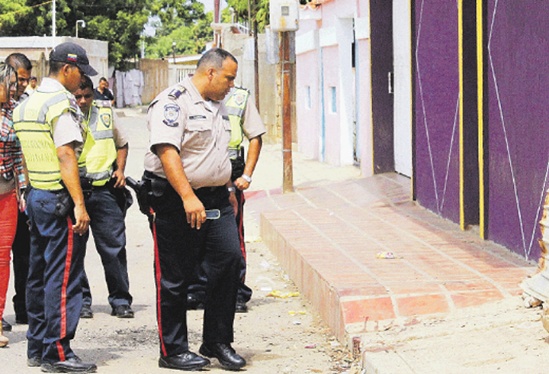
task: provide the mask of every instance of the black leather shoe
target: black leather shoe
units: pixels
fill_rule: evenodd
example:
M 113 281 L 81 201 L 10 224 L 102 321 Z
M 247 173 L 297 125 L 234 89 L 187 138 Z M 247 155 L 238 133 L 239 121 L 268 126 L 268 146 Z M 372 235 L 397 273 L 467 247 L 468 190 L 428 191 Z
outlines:
M 72 357 L 64 361 L 60 361 L 52 363 L 50 362 L 43 362 L 41 366 L 41 371 L 49 373 L 74 373 L 72 372 L 81 373 L 93 373 L 97 370 L 97 366 L 92 363 L 86 363 L 82 362 L 80 358 L 76 357 Z
M 128 305 L 120 305 L 114 308 L 113 309 L 111 315 L 120 318 L 134 318 L 134 313 L 130 306 Z
M 83 305 L 80 314 L 80 318 L 89 319 L 93 318 L 93 312 L 91 308 L 91 305 Z
M 5 331 L 9 332 L 12 331 L 12 325 L 6 321 L 6 320 L 2 318 L 2 330 Z
M 39 357 L 35 356 L 27 359 L 27 366 L 30 367 L 40 367 L 42 363 L 41 357 Z
M 191 295 L 188 295 L 187 298 L 187 310 L 202 310 L 204 309 L 204 305 L 202 301 L 195 297 Z
M 248 309 L 246 302 L 237 300 L 235 308 L 235 312 L 238 313 L 247 313 Z
M 201 354 L 207 357 L 214 357 L 218 359 L 221 365 L 225 368 L 229 370 L 238 370 L 245 366 L 246 362 L 244 358 L 237 354 L 230 344 L 220 343 L 215 343 L 213 344 L 202 344 L 199 351 Z
M 160 357 L 159 362 L 159 367 L 164 368 L 168 368 L 181 370 L 188 371 L 197 371 L 210 364 L 210 360 L 204 358 L 194 353 L 189 351 L 175 356 Z

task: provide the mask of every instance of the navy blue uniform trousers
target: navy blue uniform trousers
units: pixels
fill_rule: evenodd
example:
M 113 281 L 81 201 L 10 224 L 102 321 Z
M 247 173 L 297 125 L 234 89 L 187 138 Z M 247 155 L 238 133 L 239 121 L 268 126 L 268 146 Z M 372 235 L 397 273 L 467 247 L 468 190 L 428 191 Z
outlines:
M 83 237 L 72 232 L 72 210 L 64 217 L 59 217 L 55 214 L 59 193 L 32 188 L 28 194 L 27 207 L 30 223 L 31 246 L 30 251 L 30 263 L 26 296 L 29 325 L 27 333 L 28 344 L 27 351 L 28 357 L 41 357 L 43 361 L 51 362 L 62 361 L 75 356 L 70 347 L 70 340 L 74 338 L 82 305 L 81 279 L 83 266 Z
M 30 235 L 28 221 L 28 215 L 24 212 L 20 212 L 18 216 L 17 230 L 12 247 L 14 282 L 15 293 L 12 300 L 13 302 L 16 319 L 16 321 L 27 321 L 26 295 L 26 290 L 29 267 L 30 241 Z
M 108 300 L 112 308 L 122 305 L 131 305 L 132 297 L 129 292 L 129 280 L 127 267 L 126 244 L 124 213 L 118 204 L 114 195 L 110 191 L 107 186 L 93 189 L 90 194 L 85 200 L 86 208 L 90 217 L 90 227 L 94 240 L 96 248 L 101 258 L 104 270 L 109 295 Z M 82 281 L 83 297 L 83 304 L 92 305 L 92 296 L 88 280 L 84 270 Z M 89 231 L 84 237 L 87 242 Z
M 160 341 L 160 355 L 165 356 L 172 356 L 188 351 L 189 347 L 188 342 L 186 308 L 187 289 L 190 281 L 194 276 L 199 257 L 203 259 L 203 268 L 208 278 L 204 308 L 203 339 L 204 343 L 233 343 L 233 329 L 237 289 L 239 282 L 239 265 L 242 258 L 233 209 L 228 200 L 228 193 L 225 187 L 209 188 L 207 187 L 194 191 L 207 209 L 219 209 L 221 213 L 219 219 L 207 220 L 199 230 L 191 228 L 187 222 L 181 199 L 169 185 L 163 195 L 152 199 L 151 204 L 154 213 L 149 217 L 150 225 L 155 244 L 155 277 L 157 292 L 157 317 Z
M 237 301 L 245 303 L 251 299 L 252 291 L 245 283 L 246 273 L 246 251 L 245 242 L 244 221 L 243 216 L 244 210 L 245 196 L 243 191 L 236 189 L 235 194 L 237 201 L 237 213 L 235 219 L 239 236 L 240 247 L 242 255 L 240 262 L 240 280 L 237 295 Z M 196 270 L 195 278 L 188 288 L 188 293 L 196 300 L 202 302 L 205 297 L 205 292 L 208 279 L 201 265 L 199 265 Z

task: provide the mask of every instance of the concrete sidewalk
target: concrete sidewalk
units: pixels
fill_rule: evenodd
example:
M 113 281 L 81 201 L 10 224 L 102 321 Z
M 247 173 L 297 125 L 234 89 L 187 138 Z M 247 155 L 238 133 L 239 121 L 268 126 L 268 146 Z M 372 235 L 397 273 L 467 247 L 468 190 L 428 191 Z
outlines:
M 355 167 L 337 168 L 304 159 L 294 151 L 295 192 L 282 195 L 282 162 L 280 149 L 275 146 L 266 146 L 254 177 L 253 190 L 247 192 L 247 228 L 253 229 L 252 219 L 260 221 L 260 235 L 303 294 L 313 305 L 340 341 L 346 343 L 362 361 L 367 373 L 459 373 L 514 372 L 543 373 L 549 361 L 542 353 L 547 347 L 546 334 L 539 321 L 540 309 L 525 309 L 521 304 L 519 284 L 523 278 L 535 272 L 535 264 L 525 261 L 501 246 L 480 239 L 477 232 L 461 231 L 458 225 L 441 218 L 414 203 L 410 198 L 410 179 L 394 174 L 385 174 L 361 179 Z

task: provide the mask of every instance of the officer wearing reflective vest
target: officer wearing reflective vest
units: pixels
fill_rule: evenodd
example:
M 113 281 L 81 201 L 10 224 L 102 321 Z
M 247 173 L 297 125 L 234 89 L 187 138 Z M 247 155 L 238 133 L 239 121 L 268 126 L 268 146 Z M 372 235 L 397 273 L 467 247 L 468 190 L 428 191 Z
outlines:
M 233 87 L 225 99 L 225 103 L 231 126 L 231 136 L 229 144 L 229 155 L 232 166 L 231 180 L 237 201 L 237 208 L 235 215 L 239 235 L 242 258 L 240 268 L 240 282 L 237 295 L 236 312 L 244 313 L 248 311 L 246 303 L 250 300 L 253 291 L 245 284 L 246 266 L 246 254 L 243 216 L 245 199 L 243 191 L 249 188 L 252 181 L 252 175 L 259 157 L 262 145 L 262 135 L 267 131 L 251 97 L 249 90 L 239 87 Z M 199 267 L 196 281 L 189 286 L 188 305 L 189 309 L 200 308 L 204 298 L 206 278 L 203 271 Z M 245 136 L 249 142 L 247 156 L 244 160 L 244 148 L 242 144 Z
M 95 372 L 96 364 L 83 362 L 71 349 L 70 341 L 74 338 L 82 304 L 81 279 L 83 270 L 84 236 L 88 230 L 90 219 L 87 212 L 78 174 L 77 161 L 85 135 L 82 125 L 82 114 L 72 93 L 78 89 L 84 74 L 93 75 L 98 73 L 90 66 L 85 50 L 75 43 L 67 42 L 55 47 L 50 53 L 49 60 L 50 71 L 34 94 L 14 109 L 13 117 L 15 129 L 20 140 L 28 171 L 31 186 L 27 199 L 27 211 L 29 216 L 31 242 L 29 271 L 27 286 L 27 308 L 29 325 L 27 335 L 27 364 L 32 367 L 41 366 L 42 372 Z
M 102 261 L 109 294 L 108 301 L 112 309 L 112 315 L 121 318 L 134 318 L 134 313 L 131 307 L 132 297 L 129 291 L 129 282 L 127 266 L 125 225 L 126 196 L 130 194 L 125 188 L 125 178 L 124 173 L 128 152 L 128 142 L 121 128 L 117 127 L 114 114 L 109 101 L 93 101 L 93 82 L 86 75 L 80 87 L 74 94 L 80 108 L 84 115 L 84 122 L 87 126 L 87 135 L 82 152 L 78 160 L 80 178 L 85 198 L 85 204 L 91 219 L 90 225 L 96 248 Z M 80 318 L 93 318 L 92 297 L 88 280 L 84 270 L 82 281 L 83 305 Z

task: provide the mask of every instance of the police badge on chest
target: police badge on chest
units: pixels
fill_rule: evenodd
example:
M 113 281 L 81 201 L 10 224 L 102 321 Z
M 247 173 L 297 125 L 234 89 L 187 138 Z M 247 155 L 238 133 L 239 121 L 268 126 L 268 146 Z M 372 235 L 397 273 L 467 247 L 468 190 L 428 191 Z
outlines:
M 166 104 L 164 107 L 164 118 L 163 123 L 167 126 L 172 127 L 176 127 L 180 124 L 177 121 L 179 117 L 180 109 L 178 105 L 174 104 Z

